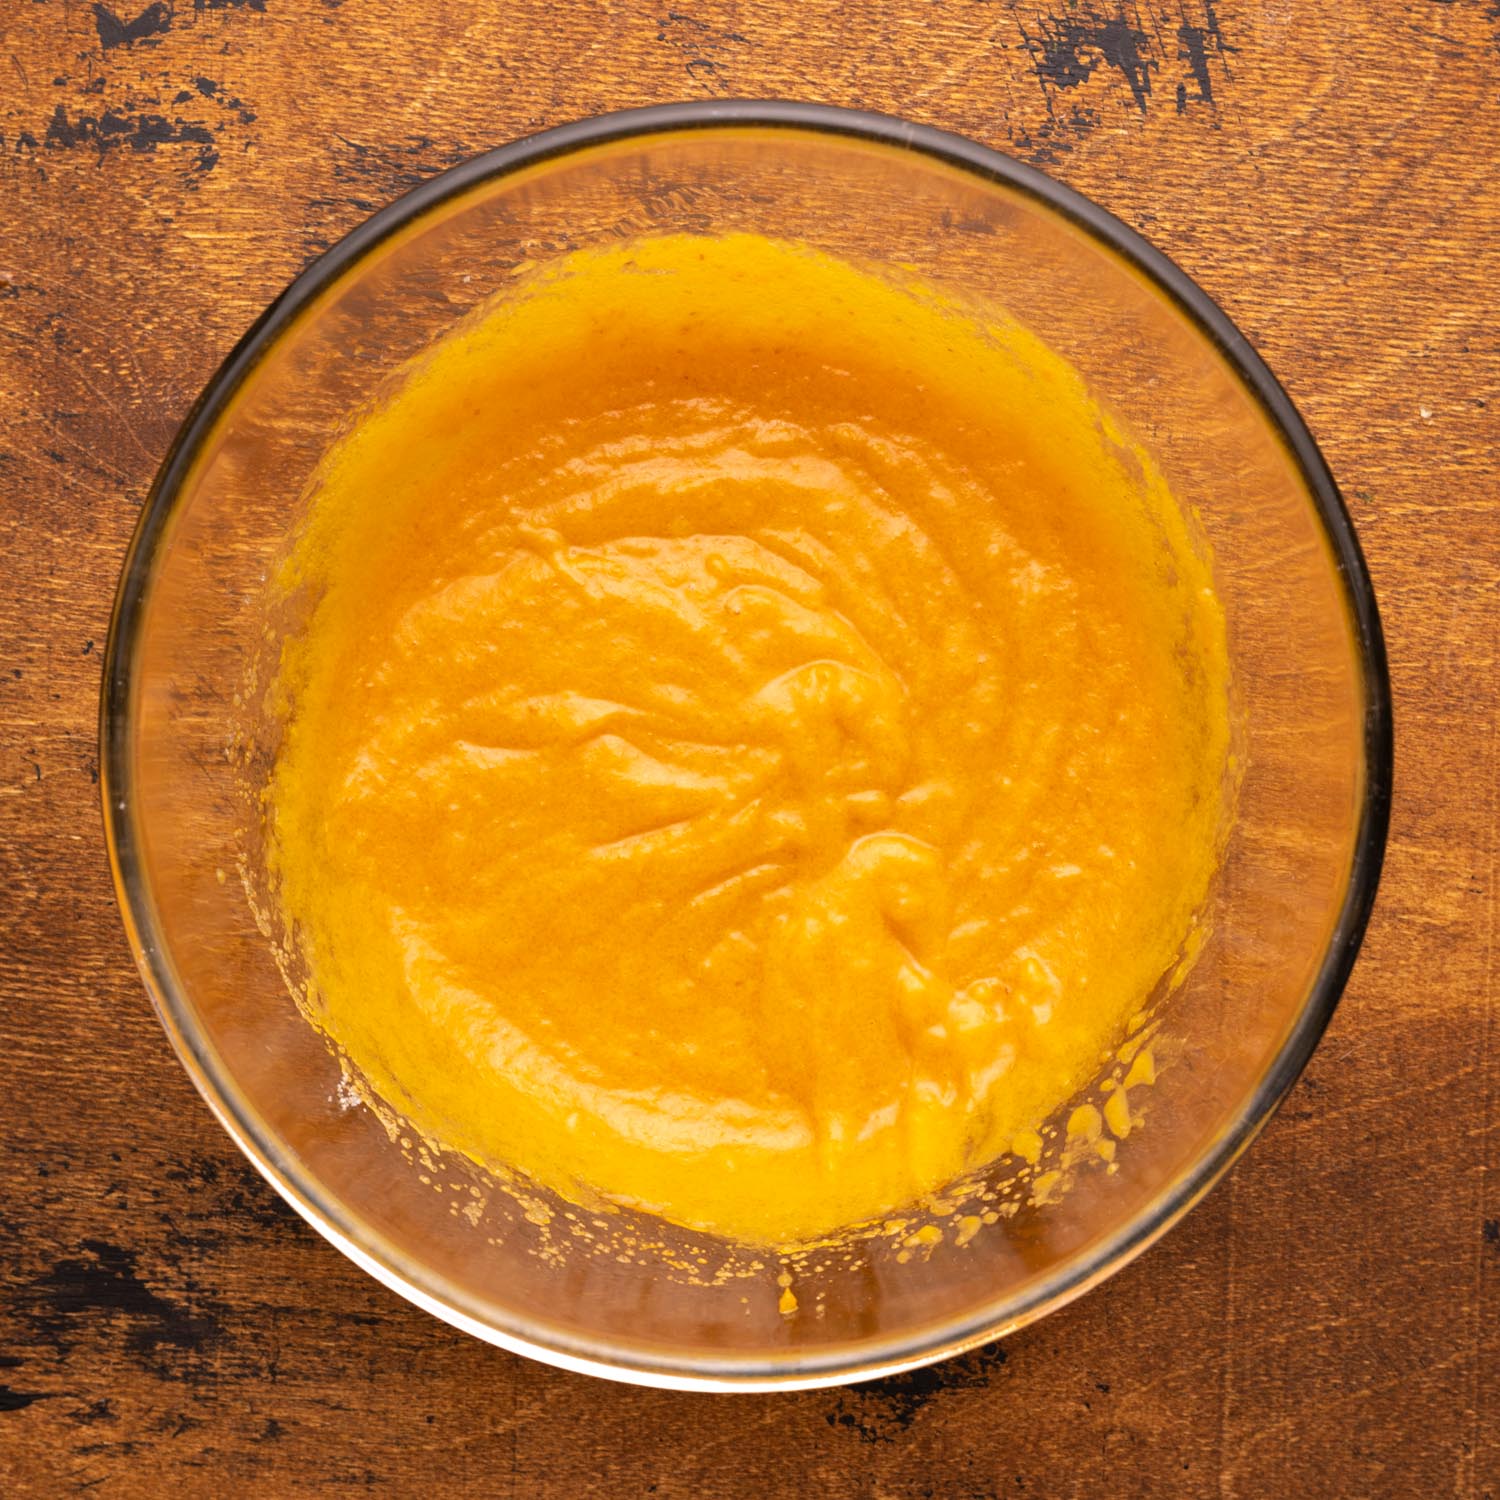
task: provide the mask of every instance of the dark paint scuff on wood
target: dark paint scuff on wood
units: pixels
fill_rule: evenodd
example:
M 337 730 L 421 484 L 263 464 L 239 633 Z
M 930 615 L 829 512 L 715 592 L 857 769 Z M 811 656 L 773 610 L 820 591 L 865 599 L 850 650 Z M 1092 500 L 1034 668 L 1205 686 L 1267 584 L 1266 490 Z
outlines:
M 124 22 L 110 7 L 97 2 L 92 7 L 100 46 L 107 51 L 120 46 L 132 46 L 137 42 L 151 39 L 171 30 L 173 18 L 172 8 L 161 0 L 156 0 L 133 19 Z
M 842 1392 L 824 1418 L 829 1426 L 854 1432 L 864 1443 L 891 1443 L 908 1430 L 925 1408 L 947 1392 L 983 1390 L 992 1384 L 1009 1359 L 1005 1344 L 994 1344 L 942 1363 L 888 1377 Z

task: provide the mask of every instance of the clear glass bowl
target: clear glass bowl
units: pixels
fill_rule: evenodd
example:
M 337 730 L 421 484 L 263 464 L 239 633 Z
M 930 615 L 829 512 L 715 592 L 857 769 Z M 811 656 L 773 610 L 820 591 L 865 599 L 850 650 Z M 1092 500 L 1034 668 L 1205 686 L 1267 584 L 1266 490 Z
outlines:
M 1388 684 L 1377 612 L 1355 537 L 1328 470 L 1286 395 L 1229 320 L 1184 274 L 1110 215 L 1036 171 L 954 136 L 880 116 L 805 105 L 736 103 L 653 107 L 549 131 L 449 170 L 376 215 L 303 273 L 244 337 L 194 407 L 158 477 L 124 566 L 109 645 L 101 720 L 104 809 L 114 875 L 131 943 L 163 1023 L 193 1080 L 244 1153 L 315 1228 L 384 1283 L 466 1332 L 570 1368 L 660 1385 L 699 1388 L 796 1387 L 866 1378 L 935 1360 L 1011 1331 L 1078 1295 L 1142 1251 L 1206 1191 L 1254 1137 L 1306 1062 L 1348 976 L 1374 896 L 1388 817 L 1392 751 Z M 487 1192 L 472 1168 L 446 1158 L 420 1163 L 341 1087 L 340 1063 L 296 1011 L 249 905 L 236 860 L 254 861 L 254 782 L 275 748 L 254 670 L 291 622 L 268 616 L 263 584 L 321 453 L 381 383 L 527 264 L 621 236 L 745 230 L 808 242 L 833 254 L 907 267 L 971 300 L 1001 304 L 1076 366 L 1098 401 L 1149 445 L 1177 495 L 1198 510 L 1228 621 L 1245 772 L 1205 947 L 1185 984 L 1158 1004 L 1163 1068 L 1142 1127 L 1056 1201 L 1013 1201 L 968 1241 L 908 1252 L 880 1239 L 796 1266 L 797 1313 L 778 1310 L 785 1268 L 686 1233 L 661 1235 L 624 1213 L 570 1238 L 565 1206 Z M 996 1164 L 986 1201 L 1003 1203 L 1010 1160 Z M 725 1276 L 683 1275 L 695 1255 Z

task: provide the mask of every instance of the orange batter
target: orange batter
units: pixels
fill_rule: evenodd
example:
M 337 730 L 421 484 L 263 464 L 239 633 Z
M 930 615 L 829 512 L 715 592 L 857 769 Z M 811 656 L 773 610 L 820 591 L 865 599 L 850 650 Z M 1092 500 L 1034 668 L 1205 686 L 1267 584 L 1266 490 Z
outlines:
M 305 630 L 285 647 L 278 690 L 288 726 L 268 792 L 275 892 L 313 978 L 309 1012 L 381 1097 L 437 1141 L 580 1198 L 598 1194 L 746 1241 L 787 1244 L 909 1203 L 1004 1150 L 1084 1084 L 1183 945 L 1214 870 L 1227 752 L 1227 670 L 1221 610 L 1181 512 L 1152 467 L 1090 403 L 1073 371 L 1027 333 L 812 251 L 751 236 L 674 236 L 571 256 L 444 340 L 334 449 L 278 587 L 318 598 Z

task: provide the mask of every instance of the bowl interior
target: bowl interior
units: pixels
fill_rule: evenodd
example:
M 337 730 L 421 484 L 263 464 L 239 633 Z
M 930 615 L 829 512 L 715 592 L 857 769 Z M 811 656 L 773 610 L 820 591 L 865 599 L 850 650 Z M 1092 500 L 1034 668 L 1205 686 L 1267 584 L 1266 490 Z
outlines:
M 935 134 L 828 111 L 760 109 L 757 118 L 706 119 L 668 113 L 539 138 L 462 168 L 379 216 L 305 276 L 230 360 L 164 470 L 123 581 L 105 702 L 106 798 L 126 919 L 162 1016 L 192 1075 L 248 1154 L 317 1226 L 384 1280 L 470 1331 L 568 1364 L 666 1383 L 817 1383 L 916 1363 L 1016 1325 L 1097 1280 L 1160 1230 L 1230 1161 L 1296 1074 L 1335 1001 L 1369 905 L 1383 830 L 1383 690 L 1377 631 L 1352 537 L 1305 432 L 1228 325 L 1140 246 L 1127 231 L 1027 170 Z M 1159 1076 L 1113 1163 L 1078 1164 L 1071 1190 L 1050 1200 L 1029 1164 L 1006 1159 L 966 1191 L 980 1227 L 915 1253 L 886 1236 L 784 1262 L 624 1214 L 580 1213 L 540 1192 L 503 1192 L 462 1160 L 431 1153 L 354 1102 L 335 1058 L 295 1010 L 242 880 L 256 881 L 256 786 L 276 746 L 262 698 L 281 633 L 297 623 L 268 610 L 265 578 L 284 548 L 310 475 L 330 443 L 405 363 L 527 266 L 590 244 L 679 231 L 751 231 L 894 267 L 1010 312 L 1079 369 L 1095 399 L 1147 445 L 1209 542 L 1228 627 L 1240 738 L 1239 804 L 1197 965 L 1156 1007 Z M 790 1317 L 778 1307 L 789 1276 L 800 1306 Z

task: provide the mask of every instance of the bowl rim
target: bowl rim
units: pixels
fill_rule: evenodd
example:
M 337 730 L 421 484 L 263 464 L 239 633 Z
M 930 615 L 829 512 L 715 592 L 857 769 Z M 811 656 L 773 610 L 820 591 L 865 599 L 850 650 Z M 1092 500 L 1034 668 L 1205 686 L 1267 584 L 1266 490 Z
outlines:
M 1371 580 L 1348 511 L 1316 442 L 1284 389 L 1233 322 L 1189 275 L 1113 214 L 1036 168 L 954 133 L 872 111 L 781 100 L 733 99 L 662 104 L 613 112 L 544 130 L 479 154 L 425 181 L 364 221 L 295 276 L 237 342 L 190 408 L 151 487 L 123 561 L 104 654 L 99 713 L 101 804 L 111 873 L 130 948 L 162 1025 L 195 1086 L 241 1151 L 302 1218 L 376 1280 L 448 1323 L 488 1342 L 566 1369 L 656 1387 L 705 1391 L 801 1389 L 872 1379 L 929 1364 L 997 1339 L 1063 1306 L 1130 1262 L 1163 1235 L 1221 1179 L 1268 1121 L 1304 1067 L 1334 1012 L 1357 955 L 1375 900 L 1389 823 L 1393 774 L 1392 704 L 1384 639 Z M 651 135 L 752 127 L 839 136 L 915 153 L 1035 199 L 1143 275 L 1217 350 L 1284 443 L 1314 507 L 1340 575 L 1364 684 L 1363 794 L 1347 888 L 1319 968 L 1296 1020 L 1242 1113 L 1132 1221 L 1055 1269 L 1011 1303 L 991 1303 L 914 1335 L 802 1356 L 667 1357 L 610 1339 L 573 1335 L 518 1315 L 502 1326 L 482 1314 L 364 1227 L 362 1237 L 318 1179 L 283 1151 L 199 1029 L 185 987 L 179 983 L 147 884 L 131 799 L 132 677 L 155 563 L 186 478 L 228 404 L 276 340 L 318 296 L 357 263 L 421 216 L 485 183 L 581 150 Z

